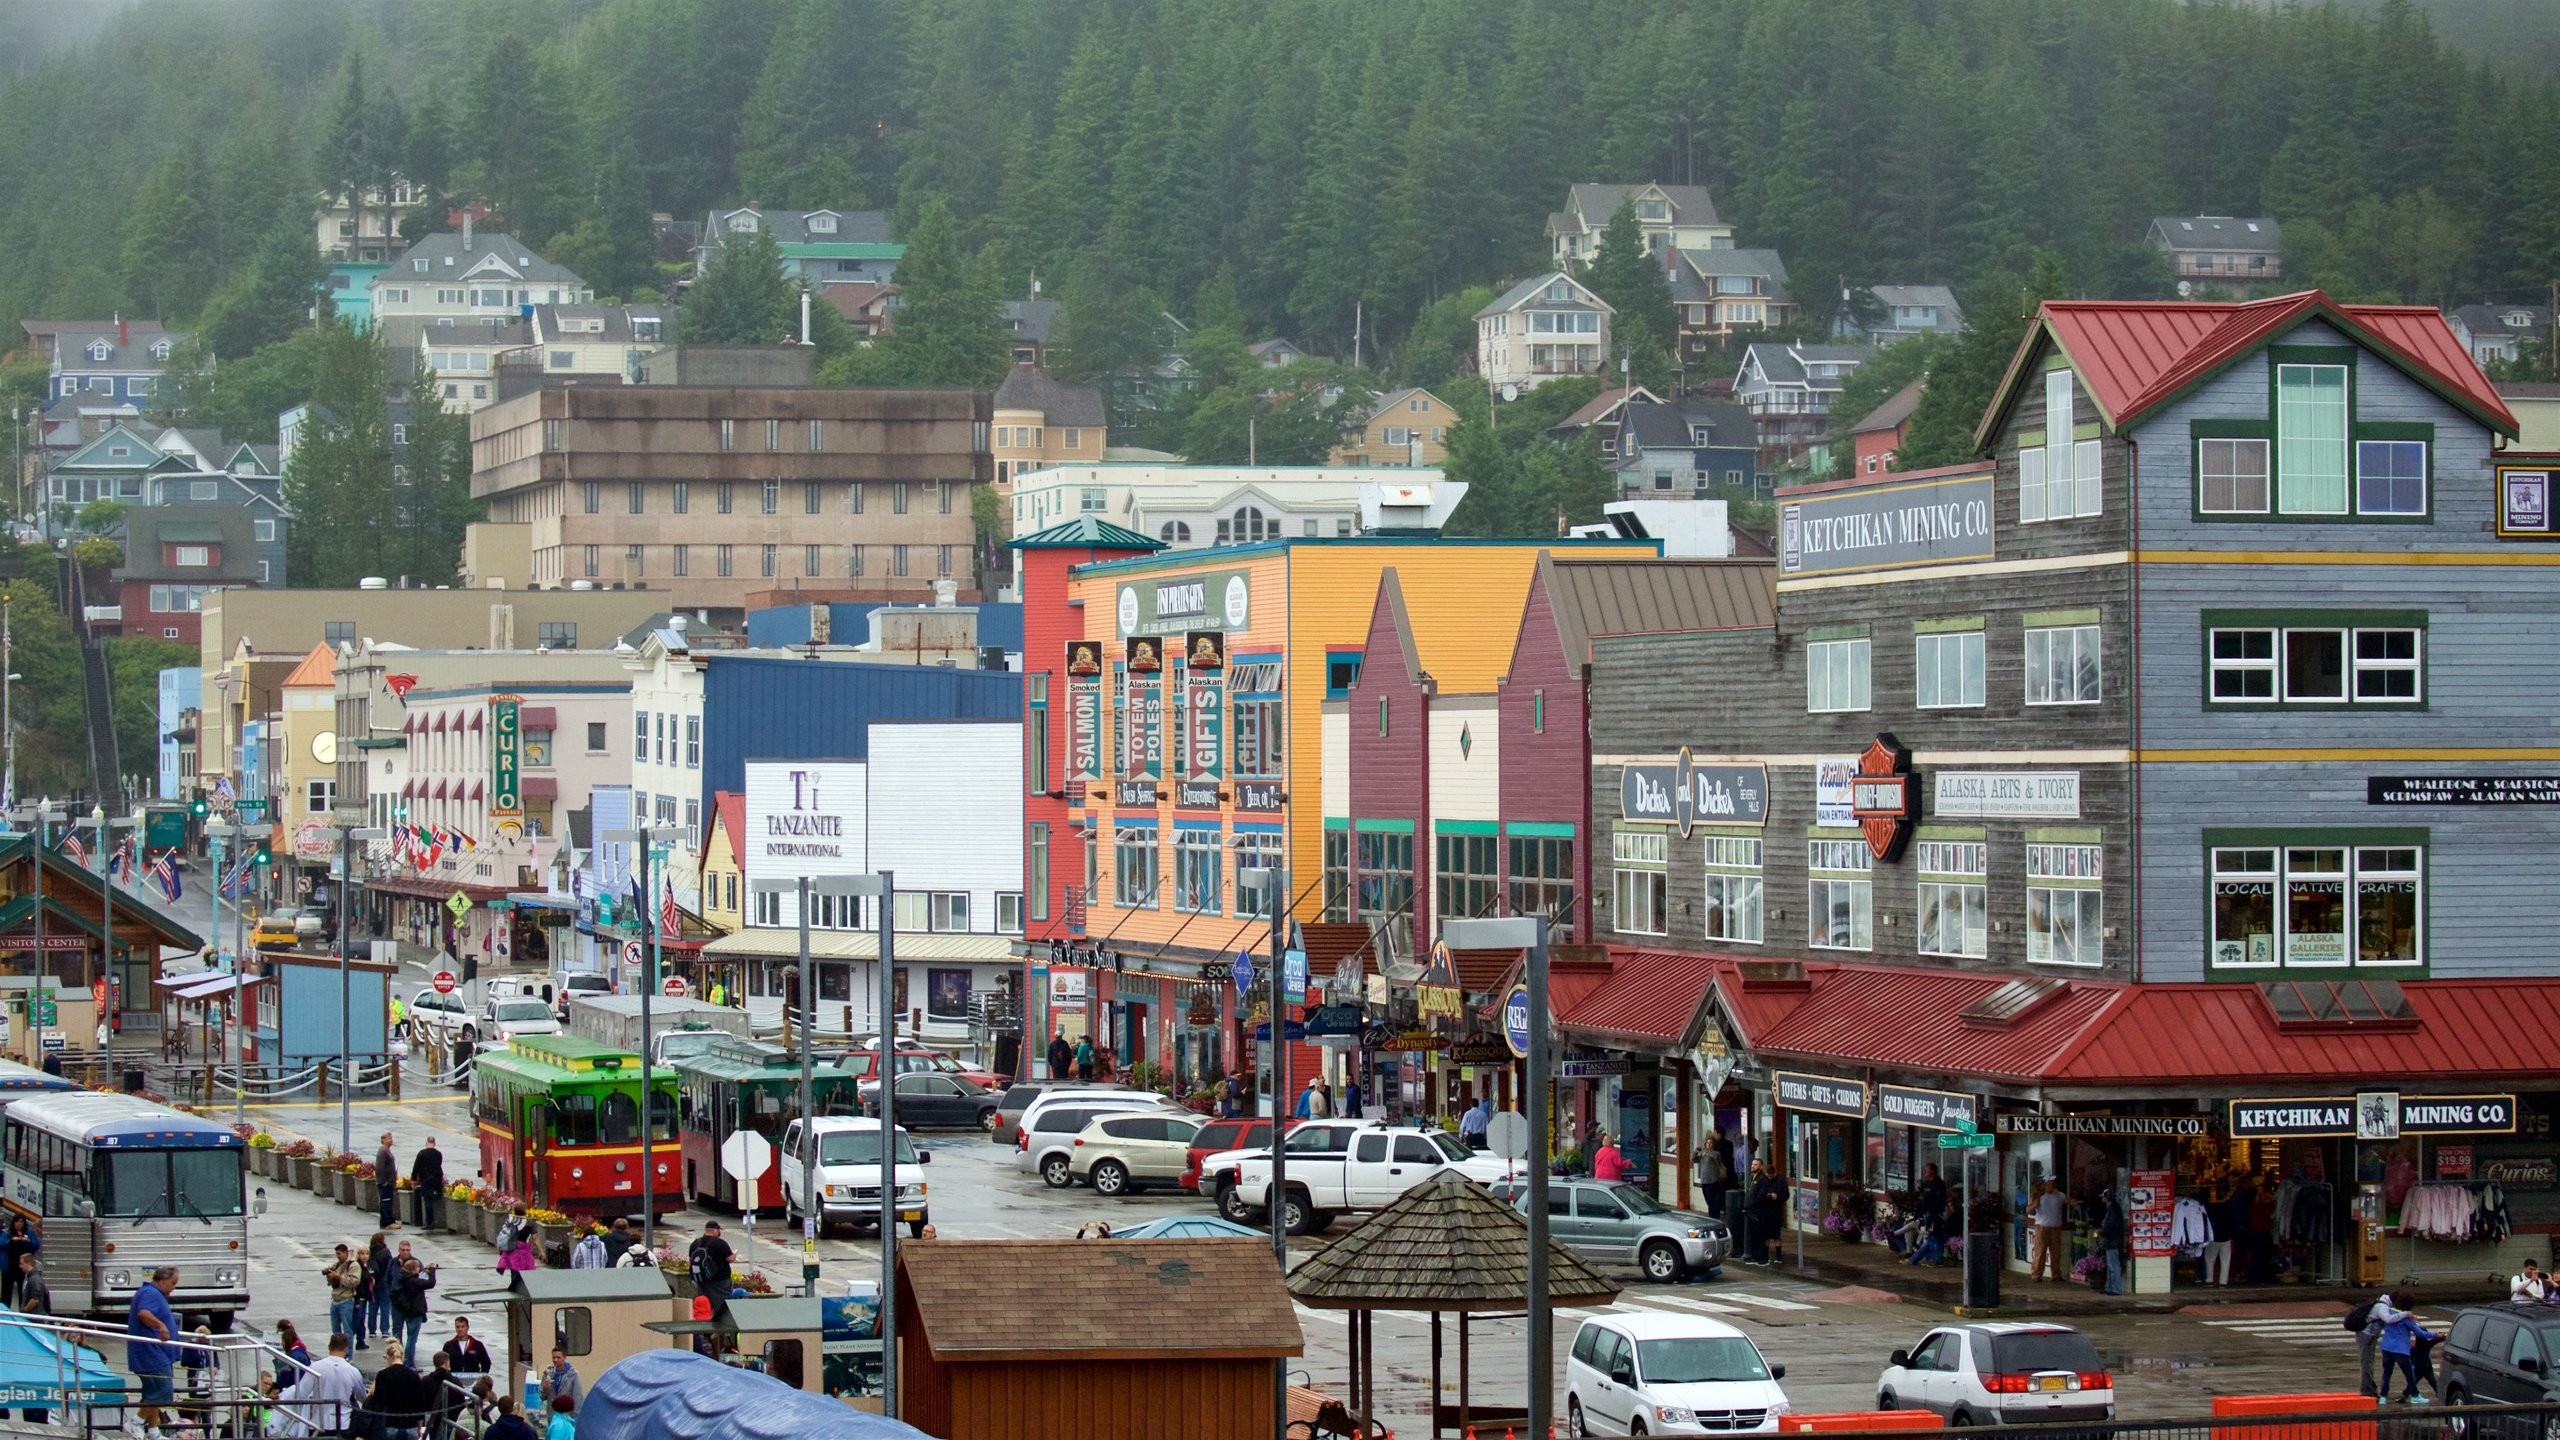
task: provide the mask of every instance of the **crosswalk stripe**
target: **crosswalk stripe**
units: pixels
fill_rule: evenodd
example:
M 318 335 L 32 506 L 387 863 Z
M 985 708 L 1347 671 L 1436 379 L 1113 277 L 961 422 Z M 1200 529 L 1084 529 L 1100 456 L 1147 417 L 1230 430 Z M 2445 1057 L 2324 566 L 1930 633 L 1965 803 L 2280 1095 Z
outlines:
M 1627 1296 L 1624 1302 L 1650 1308 L 1668 1307 L 1715 1315 L 1737 1315 L 1747 1313 L 1744 1308 L 1713 1301 L 1678 1295 L 1645 1294 Z
M 2331 1317 L 2207 1320 L 2208 1326 L 2290 1344 L 2323 1347 L 2342 1342 L 2351 1342 L 2354 1337 L 2347 1335 L 2336 1319 Z
M 1791 1311 L 1811 1310 L 1817 1308 L 1814 1304 L 1743 1292 L 1718 1292 L 1722 1298 L 1743 1304 L 1776 1310 Z

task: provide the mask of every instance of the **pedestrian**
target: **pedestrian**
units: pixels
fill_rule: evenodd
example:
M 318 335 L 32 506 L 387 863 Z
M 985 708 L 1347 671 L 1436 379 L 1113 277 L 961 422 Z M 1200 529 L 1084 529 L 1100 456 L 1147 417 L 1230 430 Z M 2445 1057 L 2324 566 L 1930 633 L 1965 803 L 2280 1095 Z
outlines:
M 2036 1201 L 2032 1216 L 2033 1231 L 2030 1274 L 2031 1280 L 2050 1279 L 2060 1283 L 2064 1278 L 2064 1234 L 2068 1221 L 2068 1202 L 2056 1177 L 2048 1176 Z M 2049 1262 L 2051 1271 L 2049 1278 L 2045 1273 Z
M 2419 1370 L 2416 1362 L 2421 1337 L 2426 1337 L 2430 1345 L 2435 1337 L 2420 1324 L 2410 1309 L 2389 1308 L 2378 1342 L 2382 1365 L 2378 1397 L 2386 1403 L 2390 1400 L 2391 1378 L 2396 1369 L 2406 1377 L 2401 1402 L 2413 1404 L 2429 1403 L 2419 1393 Z M 2386 1306 L 2377 1301 L 2376 1314 L 2382 1314 Z
M 1078 1041 L 1074 1054 L 1074 1064 L 1078 1080 L 1090 1082 L 1094 1077 L 1095 1051 L 1091 1039 L 1087 1036 Z
M 1605 1130 L 1595 1131 L 1596 1148 L 1591 1152 L 1592 1172 L 1594 1179 L 1605 1182 L 1623 1182 L 1629 1172 L 1628 1162 L 1623 1152 L 1611 1139 Z
M 2252 1255 L 2251 1263 L 2247 1272 L 2250 1283 L 2267 1284 L 2273 1281 L 2277 1251 L 2273 1239 L 2277 1195 L 2280 1189 L 2280 1180 L 2275 1170 L 2271 1167 L 2260 1179 L 2249 1207 L 2248 1233 Z
M 434 1136 L 430 1136 L 413 1158 L 409 1174 L 418 1196 L 417 1204 L 419 1224 L 423 1230 L 440 1227 L 445 1184 L 444 1157 Z
M 423 1377 L 430 1408 L 425 1428 L 428 1435 L 440 1440 L 451 1433 L 452 1422 L 463 1401 L 465 1393 L 453 1373 L 450 1354 L 440 1348 L 429 1356 L 429 1368 Z
M 422 1266 L 415 1257 L 406 1258 L 394 1282 L 393 1310 L 395 1326 L 403 1341 L 405 1353 L 417 1354 L 418 1341 L 429 1307 L 427 1293 L 436 1283 L 436 1266 Z
M 1458 1137 L 1474 1151 L 1480 1152 L 1486 1150 L 1490 1116 L 1490 1102 L 1487 1096 L 1479 1095 L 1474 1102 L 1461 1116 L 1458 1127 Z
M 716 1310 L 725 1316 L 733 1288 L 731 1265 L 734 1252 L 722 1236 L 720 1223 L 712 1221 L 704 1226 L 703 1233 L 689 1246 L 688 1263 L 699 1293 L 712 1299 Z
M 2536 1303 L 2550 1301 L 2552 1293 L 2549 1277 L 2541 1272 L 2535 1260 L 2528 1258 L 2522 1262 L 2520 1273 L 2511 1277 L 2510 1300 L 2516 1303 Z
M 1222 1104 L 1222 1117 L 1227 1118 L 1242 1118 L 1247 1114 L 1248 1098 L 1244 1080 L 1240 1074 L 1229 1074 L 1224 1082 Z
M 1326 1118 L 1330 1112 L 1329 1101 L 1319 1079 L 1310 1078 L 1303 1089 L 1295 1114 L 1301 1118 Z
M 330 1335 L 326 1356 L 303 1373 L 294 1385 L 279 1391 L 278 1400 L 294 1408 L 287 1413 L 301 1426 L 300 1434 L 346 1435 L 353 1421 L 355 1404 L 365 1390 L 365 1378 L 348 1358 L 353 1341 L 342 1332 Z
M 468 1392 L 460 1400 L 453 1414 L 451 1425 L 452 1434 L 459 1440 L 483 1440 L 497 1415 L 494 1379 L 484 1375 L 473 1381 Z
M 1365 1117 L 1364 1097 L 1361 1087 L 1356 1078 L 1346 1080 L 1340 1111 L 1346 1118 L 1361 1118 Z
M 459 1377 L 491 1374 L 490 1354 L 484 1344 L 473 1334 L 467 1317 L 455 1317 L 453 1333 L 443 1349 L 450 1359 L 452 1369 Z
M 494 1397 L 495 1419 L 490 1422 L 485 1433 L 485 1440 L 543 1440 L 518 1411 L 514 1394 L 499 1394 Z
M 1747 1215 L 1747 1264 L 1768 1265 L 1769 1247 L 1780 1239 L 1780 1229 L 1786 1196 L 1784 1180 L 1769 1169 L 1764 1161 L 1754 1160 L 1751 1169 L 1751 1183 L 1746 1195 Z
M 397 1208 L 398 1181 L 400 1170 L 391 1132 L 382 1132 L 374 1163 L 377 1185 L 380 1223 L 385 1230 L 401 1229 Z
M 576 1428 L 574 1419 L 575 1401 L 571 1396 L 557 1394 L 548 1401 L 550 1414 L 544 1440 L 575 1440 Z
M 716 1007 L 725 1006 L 727 1002 L 725 987 L 720 980 L 715 979 L 711 984 L 708 997 L 710 1003 Z
M 139 1417 L 146 1440 L 162 1440 L 163 1407 L 174 1404 L 174 1379 L 176 1318 L 167 1298 L 177 1286 L 177 1268 L 163 1265 L 152 1272 L 148 1282 L 137 1289 L 129 1307 L 126 1326 L 128 1368 L 135 1374 L 139 1389 Z
M 2203 1244 L 2198 1266 L 2198 1283 L 2228 1286 L 2232 1265 L 2235 1230 L 2227 1183 L 2217 1183 L 2207 1191 L 2212 1197 L 2204 1207 L 2209 1239 Z
M 36 1254 L 30 1251 L 21 1254 L 16 1263 L 18 1286 L 16 1308 L 23 1315 L 53 1315 L 54 1309 L 49 1287 L 42 1274 L 40 1262 Z M 40 1423 L 49 1421 L 49 1409 L 21 1409 L 19 1418 Z
M 361 1346 L 365 1281 L 365 1265 L 353 1256 L 350 1246 L 343 1242 L 335 1246 L 335 1261 L 322 1272 L 330 1287 L 330 1327 L 333 1332 L 345 1332 Z
M 2110 1187 L 2103 1193 L 2098 1238 L 2104 1256 L 2105 1276 L 2104 1293 L 2113 1296 L 2122 1294 L 2122 1252 L 2126 1238 L 2126 1218 L 2118 1196 Z
M 570 1263 L 572 1269 L 592 1269 L 607 1268 L 610 1262 L 601 1227 L 591 1226 L 572 1249 Z
M 367 1284 L 363 1322 L 365 1330 L 377 1336 L 386 1336 L 392 1333 L 391 1299 L 398 1268 L 397 1260 L 384 1232 L 377 1231 L 371 1238 L 365 1263 Z M 365 1342 L 359 1337 L 357 1349 L 365 1349 Z
M 640 1248 L 627 1217 L 616 1216 L 605 1240 L 611 1264 L 617 1266 L 623 1265 L 631 1253 Z
M 197 1435 L 211 1437 L 214 1433 L 212 1407 L 214 1396 L 213 1378 L 215 1363 L 209 1326 L 200 1324 L 193 1332 L 200 1342 L 182 1347 L 179 1353 L 179 1366 L 185 1373 L 185 1399 L 178 1407 L 182 1425 Z
M 432 1406 L 424 1378 L 409 1364 L 410 1349 L 397 1340 L 386 1341 L 383 1367 L 376 1373 L 364 1405 L 382 1427 L 382 1440 L 418 1440 Z
M 1049 1074 L 1052 1079 L 1062 1079 L 1067 1076 L 1075 1060 L 1074 1050 L 1066 1040 L 1061 1028 L 1054 1033 L 1047 1052 Z
M 541 1375 L 540 1392 L 547 1402 L 564 1395 L 574 1404 L 582 1399 L 580 1378 L 570 1363 L 564 1348 L 554 1347 L 551 1352 L 551 1364 Z
M 24 1217 L 13 1216 L 9 1222 L 4 1245 L 0 1245 L 0 1260 L 5 1260 L 5 1272 L 0 1272 L 0 1304 L 15 1306 L 20 1282 L 21 1267 L 19 1262 L 22 1256 L 40 1251 L 40 1242 L 34 1235 Z
M 2345 1318 L 2345 1325 L 2356 1334 L 2360 1377 L 2359 1394 L 2369 1397 L 2377 1396 L 2377 1359 L 2380 1339 L 2391 1313 L 2391 1296 L 2381 1294 L 2352 1308 Z
M 500 1255 L 498 1268 L 501 1273 L 527 1271 L 538 1268 L 539 1262 L 537 1253 L 538 1229 L 529 1217 L 527 1206 L 520 1202 L 513 1207 L 509 1218 L 502 1226 L 497 1238 Z
M 312 1362 L 307 1346 L 300 1339 L 297 1328 L 291 1320 L 280 1318 L 277 1323 L 276 1350 L 278 1354 L 274 1383 L 279 1388 L 291 1385 Z

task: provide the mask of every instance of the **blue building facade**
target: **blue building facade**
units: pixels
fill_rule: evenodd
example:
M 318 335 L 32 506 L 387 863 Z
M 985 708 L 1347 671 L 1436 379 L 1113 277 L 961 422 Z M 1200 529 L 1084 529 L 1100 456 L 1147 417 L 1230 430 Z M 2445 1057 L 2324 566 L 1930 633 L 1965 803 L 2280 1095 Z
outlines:
M 185 724 L 189 712 L 201 713 L 201 670 L 192 666 L 167 668 L 158 672 L 158 735 L 157 798 L 164 800 L 188 799 L 197 766 L 187 761 L 196 753 L 194 733 Z
M 747 760 L 868 759 L 869 729 L 874 722 L 898 720 L 1020 720 L 1024 677 L 1015 672 L 859 663 L 816 663 L 796 658 L 713 655 L 704 668 L 704 757 L 698 796 L 707 815 L 716 791 L 743 791 Z

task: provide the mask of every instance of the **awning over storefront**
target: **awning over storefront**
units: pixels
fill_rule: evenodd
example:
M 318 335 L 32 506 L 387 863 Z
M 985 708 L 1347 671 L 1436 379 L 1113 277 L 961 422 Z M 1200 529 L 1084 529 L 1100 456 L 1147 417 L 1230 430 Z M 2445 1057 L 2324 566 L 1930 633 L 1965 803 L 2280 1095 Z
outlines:
M 166 999 L 196 1001 L 223 998 L 236 991 L 259 983 L 267 977 L 224 974 L 199 974 L 160 981 Z
M 1872 964 L 1771 962 L 1722 959 L 1713 979 L 1721 1006 L 1759 1056 L 2028 1082 L 2039 1079 L 2097 1016 L 2126 990 L 2121 984 L 2055 976 L 2022 977 Z
M 1555 972 L 1550 970 L 1550 1009 L 1558 1032 L 1570 1038 L 1663 1051 L 1686 1049 L 1708 986 L 1720 963 L 1715 956 L 1678 952 L 1612 950 L 1613 965 L 1605 980 L 1568 1002 L 1554 995 Z
M 2560 1078 L 2560 979 L 2406 981 L 2290 981 L 2265 985 L 2157 984 L 2131 987 L 2050 1066 L 2045 1083 L 2058 1087 L 2203 1084 L 2237 1079 L 2259 1084 L 2433 1081 L 2496 1085 Z
M 1013 936 L 985 934 L 899 932 L 895 937 L 893 962 L 928 962 L 999 963 L 1012 959 Z M 705 958 L 797 958 L 800 952 L 797 928 L 749 928 L 711 941 L 700 947 Z M 868 960 L 877 958 L 878 938 L 874 932 L 812 931 L 808 940 L 812 960 Z
M 363 883 L 364 888 L 376 892 L 439 900 L 447 899 L 458 890 L 474 902 L 503 898 L 509 894 L 506 887 L 465 882 L 432 876 L 383 876 L 367 878 Z

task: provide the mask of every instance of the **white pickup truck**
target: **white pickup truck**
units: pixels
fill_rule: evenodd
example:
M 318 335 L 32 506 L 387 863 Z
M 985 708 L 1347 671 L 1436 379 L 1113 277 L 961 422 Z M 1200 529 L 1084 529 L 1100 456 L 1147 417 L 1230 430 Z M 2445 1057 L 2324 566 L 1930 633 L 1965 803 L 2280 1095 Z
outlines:
M 1351 1121 L 1300 1123 L 1286 1135 L 1284 1222 L 1290 1234 L 1321 1234 L 1340 1214 L 1382 1209 L 1412 1187 L 1446 1170 L 1487 1185 L 1515 1171 L 1515 1165 L 1491 1154 L 1474 1152 L 1443 1131 Z M 1218 1176 L 1216 1198 L 1221 1214 L 1235 1223 L 1257 1224 L 1268 1217 L 1271 1162 L 1268 1148 L 1217 1153 L 1204 1159 L 1201 1174 Z

